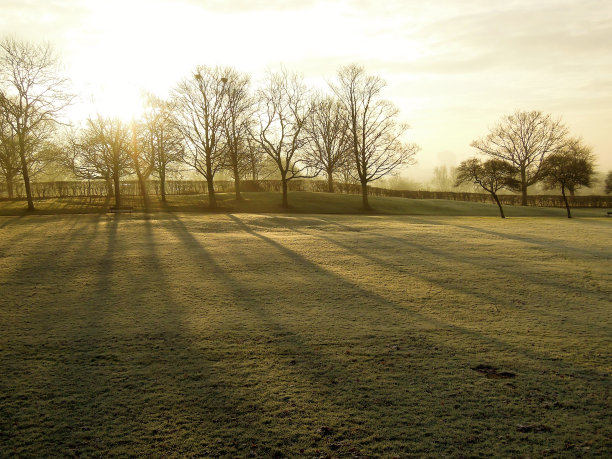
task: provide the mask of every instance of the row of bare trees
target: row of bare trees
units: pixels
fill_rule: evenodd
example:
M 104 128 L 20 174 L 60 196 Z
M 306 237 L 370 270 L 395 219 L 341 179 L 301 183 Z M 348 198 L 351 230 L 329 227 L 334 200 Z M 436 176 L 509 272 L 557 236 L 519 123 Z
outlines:
M 578 188 L 591 185 L 595 174 L 595 158 L 590 147 L 586 146 L 580 138 L 569 137 L 567 128 L 560 119 L 555 119 L 550 115 L 537 111 L 519 111 L 505 117 L 491 129 L 487 136 L 470 144 L 480 153 L 489 159 L 484 162 L 478 158 L 471 158 L 462 162 L 458 167 L 456 185 L 468 182 L 478 185 L 491 194 L 499 208 L 501 217 L 504 218 L 503 208 L 496 193 L 502 189 L 521 192 L 523 206 L 527 205 L 527 188 L 541 181 L 547 189 L 560 188 L 566 206 L 568 218 L 571 218 L 570 206 L 566 195 L 566 191 L 573 195 Z
M 142 119 L 127 123 L 97 115 L 89 118 L 77 128 L 62 129 L 63 135 L 58 135 L 62 110 L 72 101 L 65 80 L 57 70 L 58 60 L 49 46 L 36 46 L 13 39 L 6 39 L 0 43 L 0 169 L 12 197 L 12 184 L 20 175 L 24 182 L 29 210 L 34 208 L 30 184 L 30 174 L 51 160 L 67 168 L 78 178 L 105 180 L 117 206 L 121 205 L 120 178 L 136 175 L 146 201 L 145 181 L 153 175 L 160 180 L 162 201 L 166 200 L 165 185 L 166 176 L 182 164 L 201 175 L 207 181 L 209 206 L 214 209 L 217 205 L 214 184 L 215 177 L 221 170 L 230 171 L 234 178 L 236 199 L 241 201 L 240 180 L 246 176 L 257 178 L 264 158 L 273 163 L 282 182 L 282 206 L 288 207 L 288 182 L 294 179 L 326 175 L 330 193 L 333 189 L 334 178 L 345 173 L 361 184 L 364 208 L 369 209 L 367 188 L 370 183 L 411 162 L 419 147 L 403 141 L 407 126 L 398 121 L 399 109 L 381 96 L 385 83 L 381 78 L 367 74 L 362 67 L 352 65 L 341 68 L 326 92 L 316 92 L 307 87 L 299 76 L 286 71 L 269 72 L 259 88 L 253 88 L 249 76 L 228 67 L 197 67 L 193 75 L 180 81 L 166 101 L 150 95 Z

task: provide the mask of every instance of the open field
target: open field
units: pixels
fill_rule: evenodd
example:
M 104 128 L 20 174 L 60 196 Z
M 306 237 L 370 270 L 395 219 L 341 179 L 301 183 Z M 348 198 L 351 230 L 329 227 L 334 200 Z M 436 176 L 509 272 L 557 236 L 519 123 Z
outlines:
M 612 451 L 611 381 L 612 359 L 612 218 L 517 218 L 504 220 L 488 217 L 196 214 L 157 213 L 113 216 L 99 215 L 0 217 L 0 456 L 114 455 L 163 456 L 429 456 L 609 456 Z
M 370 196 L 370 203 L 373 208 L 372 212 L 363 212 L 360 195 L 301 192 L 289 192 L 290 209 L 281 208 L 281 194 L 272 192 L 243 193 L 244 201 L 236 202 L 233 193 L 218 193 L 219 212 L 244 213 L 306 213 L 329 214 L 368 214 L 471 216 L 499 216 L 499 210 L 495 204 L 435 199 L 416 199 Z M 35 201 L 36 214 L 104 213 L 108 209 L 109 201 L 102 197 L 98 198 L 74 197 L 42 199 Z M 165 207 L 155 196 L 151 196 L 149 211 L 198 212 L 207 212 L 208 199 L 206 195 L 170 195 Z M 527 216 L 552 216 L 566 217 L 566 212 L 564 208 L 504 206 L 505 214 L 510 217 Z M 27 202 L 21 200 L 0 200 L 0 215 L 26 215 Z M 577 208 L 572 210 L 573 215 L 579 217 L 595 217 L 604 216 L 609 209 L 597 208 Z M 137 211 L 144 210 L 142 198 L 138 196 L 124 196 L 124 205 L 131 206 Z

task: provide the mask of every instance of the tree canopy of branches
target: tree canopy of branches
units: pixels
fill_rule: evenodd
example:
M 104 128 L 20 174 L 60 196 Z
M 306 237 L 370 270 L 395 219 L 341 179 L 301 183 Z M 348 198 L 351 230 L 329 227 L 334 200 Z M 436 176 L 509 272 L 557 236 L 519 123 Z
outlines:
M 0 107 L 6 120 L 16 137 L 21 170 L 28 202 L 28 210 L 34 209 L 30 183 L 31 168 L 41 151 L 41 147 L 49 137 L 53 129 L 58 122 L 60 113 L 72 100 L 66 89 L 67 80 L 59 76 L 58 61 L 50 45 L 35 45 L 12 38 L 5 38 L 0 43 Z
M 378 77 L 367 75 L 364 68 L 354 65 L 350 65 L 340 69 L 337 76 L 337 82 L 331 86 L 346 113 L 349 136 L 349 144 L 354 170 L 362 188 L 362 199 L 364 210 L 370 210 L 367 187 L 369 183 L 391 173 L 400 166 L 410 164 L 419 148 L 417 145 L 404 143 L 401 139 L 408 127 L 395 121 L 400 111 L 390 102 L 379 98 L 385 85 L 384 81 Z
M 458 167 L 456 173 L 456 180 L 455 187 L 465 183 L 473 183 L 478 185 L 491 194 L 499 209 L 501 218 L 505 218 L 502 206 L 497 195 L 498 190 L 505 188 L 511 190 L 516 189 L 521 183 L 515 178 L 516 172 L 515 168 L 507 162 L 499 159 L 489 159 L 483 163 L 477 158 L 472 158 L 462 162 Z
M 558 151 L 563 145 L 567 130 L 561 121 L 539 111 L 518 111 L 513 114 L 506 116 L 497 125 L 492 128 L 486 137 L 472 142 L 471 146 L 486 155 L 503 160 L 514 166 L 520 176 L 522 200 L 522 205 L 527 206 L 527 188 L 541 179 L 540 171 L 543 161 L 548 154 Z
M 595 170 L 594 158 L 589 147 L 584 146 L 579 139 L 572 139 L 559 151 L 551 154 L 544 161 L 542 167 L 542 175 L 545 186 L 549 189 L 560 187 L 566 208 L 568 218 L 571 218 L 570 206 L 565 191 L 577 189 L 582 186 L 590 186 L 594 176 Z
M 252 135 L 254 108 L 255 102 L 250 92 L 250 79 L 248 75 L 242 74 L 233 69 L 227 69 L 224 77 L 227 79 L 226 86 L 225 115 L 223 129 L 227 167 L 233 172 L 236 200 L 242 200 L 240 192 L 240 181 L 242 173 L 254 165 L 250 160 L 249 153 L 248 142 Z
M 212 68 L 204 66 L 198 66 L 194 77 L 182 81 L 174 92 L 174 103 L 177 119 L 177 126 L 183 136 L 186 149 L 184 158 L 185 162 L 193 168 L 207 180 L 209 207 L 214 210 L 217 206 L 213 181 L 216 173 L 225 166 L 226 153 L 223 147 L 222 139 L 225 115 L 224 96 L 226 92 L 227 69 L 218 67 Z
M 327 174 L 328 192 L 334 193 L 333 180 L 334 174 L 338 173 L 343 164 L 347 163 L 349 158 L 348 153 L 349 140 L 347 118 L 342 106 L 335 97 L 317 95 L 313 99 L 313 109 L 306 125 L 308 136 L 308 145 L 306 151 L 306 161 L 313 170 L 322 170 Z
M 115 205 L 121 208 L 120 178 L 132 172 L 133 161 L 132 154 L 132 138 L 130 128 L 117 119 L 110 119 L 99 116 L 88 119 L 86 127 L 78 137 L 73 137 L 69 140 L 68 157 L 68 163 L 75 174 L 79 177 L 90 180 L 95 179 L 106 179 L 109 192 L 112 188 L 110 184 L 114 184 Z
M 303 159 L 303 151 L 307 141 L 306 123 L 312 111 L 307 89 L 301 80 L 297 75 L 291 75 L 284 70 L 277 74 L 270 73 L 264 87 L 258 91 L 259 115 L 259 130 L 256 137 L 263 150 L 274 162 L 277 166 L 281 177 L 282 187 L 282 207 L 288 207 L 288 182 L 296 178 L 315 177 L 316 173 L 309 170 L 309 164 Z
M 162 202 L 166 203 L 166 179 L 168 172 L 171 172 L 173 167 L 182 161 L 184 151 L 183 140 L 180 132 L 177 127 L 174 111 L 172 104 L 154 96 L 149 96 L 142 126 L 142 146 L 140 153 L 140 163 L 145 166 L 141 172 L 145 180 L 152 173 L 160 179 L 160 191 Z

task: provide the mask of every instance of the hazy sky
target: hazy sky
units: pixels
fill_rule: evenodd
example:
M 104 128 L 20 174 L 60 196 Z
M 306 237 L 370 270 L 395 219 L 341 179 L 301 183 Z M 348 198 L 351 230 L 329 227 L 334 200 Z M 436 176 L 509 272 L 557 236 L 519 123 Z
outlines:
M 324 85 L 342 64 L 357 63 L 389 82 L 384 95 L 401 108 L 401 118 L 412 126 L 407 139 L 421 145 L 417 166 L 406 171 L 412 178 L 444 162 L 455 164 L 475 152 L 468 146 L 473 139 L 483 136 L 500 117 L 518 109 L 541 110 L 563 118 L 574 135 L 582 136 L 599 157 L 600 170 L 612 169 L 612 1 L 536 0 L 521 1 L 467 0 L 418 1 L 406 0 L 307 1 L 252 0 L 0 0 L 0 33 L 34 41 L 49 40 L 58 50 L 83 102 L 73 110 L 83 116 L 98 111 L 128 118 L 139 109 L 141 89 L 165 96 L 179 79 L 189 76 L 196 64 L 230 65 L 253 74 L 255 81 L 268 69 L 278 69 L 281 64 L 300 73 L 312 84 Z

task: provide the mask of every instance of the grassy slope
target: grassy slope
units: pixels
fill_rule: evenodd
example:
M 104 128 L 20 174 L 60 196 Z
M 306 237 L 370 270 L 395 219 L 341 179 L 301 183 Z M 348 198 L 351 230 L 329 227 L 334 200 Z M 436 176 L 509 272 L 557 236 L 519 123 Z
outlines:
M 272 215 L 134 215 L 128 216 L 38 216 L 0 219 L 0 369 L 0 456 L 83 455 L 184 456 L 410 456 L 608 456 L 611 450 L 610 373 L 612 273 L 610 239 L 611 220 L 599 219 L 562 220 L 547 218 L 497 219 L 476 217 Z M 488 364 L 515 376 L 498 380 L 472 368 Z
M 243 193 L 244 202 L 235 202 L 233 194 L 218 194 L 219 212 L 276 213 L 362 214 L 369 213 L 396 215 L 437 215 L 460 216 L 499 216 L 498 208 L 495 204 L 427 199 L 422 200 L 384 197 L 370 197 L 373 212 L 364 212 L 361 207 L 361 197 L 357 195 L 350 195 L 302 192 L 293 192 L 289 193 L 290 209 L 283 209 L 280 205 L 281 195 L 277 193 L 259 192 L 261 193 Z M 94 199 L 91 203 L 88 198 L 55 198 L 36 201 L 35 205 L 39 214 L 83 213 L 104 213 L 108 206 L 103 199 Z M 203 195 L 192 196 L 169 196 L 167 206 L 162 207 L 160 202 L 153 198 L 150 207 L 151 211 L 169 210 L 173 211 L 202 212 L 207 211 L 207 197 Z M 565 210 L 557 208 L 540 208 L 513 206 L 505 206 L 506 216 L 565 216 Z M 24 201 L 0 201 L 0 215 L 22 215 L 26 214 Z M 605 209 L 574 209 L 574 216 L 605 216 Z M 135 210 L 143 210 L 141 199 L 134 197 L 125 197 L 124 204 L 134 206 Z

